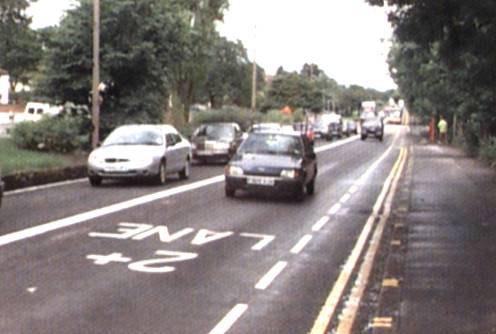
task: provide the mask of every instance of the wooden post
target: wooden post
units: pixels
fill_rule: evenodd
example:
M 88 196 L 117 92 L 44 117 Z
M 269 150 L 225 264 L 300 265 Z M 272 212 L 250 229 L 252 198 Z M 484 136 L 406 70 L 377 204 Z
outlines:
M 93 62 L 92 85 L 92 122 L 93 126 L 92 141 L 92 147 L 95 148 L 98 146 L 99 142 L 100 114 L 100 105 L 99 86 L 100 82 L 99 73 L 100 35 L 100 0 L 93 0 L 93 46 Z

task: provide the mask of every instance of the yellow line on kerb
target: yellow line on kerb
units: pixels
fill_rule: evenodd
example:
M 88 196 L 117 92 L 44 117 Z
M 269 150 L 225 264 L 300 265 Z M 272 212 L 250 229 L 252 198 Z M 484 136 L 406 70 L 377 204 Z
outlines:
M 387 194 L 391 187 L 392 182 L 399 170 L 402 161 L 407 151 L 405 148 L 401 148 L 400 153 L 391 171 L 386 180 L 373 208 L 372 213 L 367 220 L 353 249 L 337 279 L 320 312 L 309 334 L 323 334 L 325 333 L 334 314 L 347 285 L 354 271 L 360 257 L 372 231 L 377 217 L 383 204 Z

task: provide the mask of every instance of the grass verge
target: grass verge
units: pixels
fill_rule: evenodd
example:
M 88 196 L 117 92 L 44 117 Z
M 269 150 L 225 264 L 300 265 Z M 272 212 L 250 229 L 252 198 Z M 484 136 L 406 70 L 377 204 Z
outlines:
M 67 155 L 47 153 L 27 150 L 17 148 L 13 141 L 8 138 L 0 138 L 0 166 L 2 170 L 2 175 L 6 175 L 13 174 L 17 172 L 34 171 L 55 168 L 59 168 L 84 164 L 86 158 L 81 154 L 75 154 Z

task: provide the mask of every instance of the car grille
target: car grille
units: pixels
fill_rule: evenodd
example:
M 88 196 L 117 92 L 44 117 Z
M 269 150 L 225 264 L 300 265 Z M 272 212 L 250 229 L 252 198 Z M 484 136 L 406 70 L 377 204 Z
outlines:
M 245 175 L 260 176 L 280 176 L 281 172 L 281 168 L 273 167 L 252 167 L 254 168 L 246 169 L 244 171 Z

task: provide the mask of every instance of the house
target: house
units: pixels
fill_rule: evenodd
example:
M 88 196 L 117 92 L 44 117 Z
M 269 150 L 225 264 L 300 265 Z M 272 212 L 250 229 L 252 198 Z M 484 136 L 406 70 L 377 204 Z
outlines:
M 0 104 L 1 104 L 5 105 L 9 103 L 9 91 L 10 85 L 8 72 L 0 68 Z

